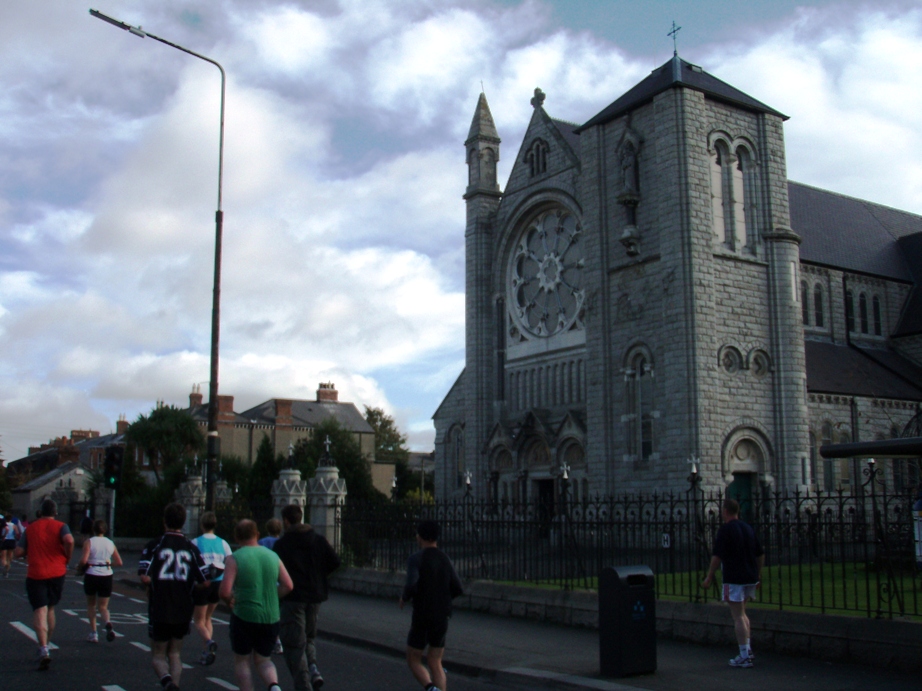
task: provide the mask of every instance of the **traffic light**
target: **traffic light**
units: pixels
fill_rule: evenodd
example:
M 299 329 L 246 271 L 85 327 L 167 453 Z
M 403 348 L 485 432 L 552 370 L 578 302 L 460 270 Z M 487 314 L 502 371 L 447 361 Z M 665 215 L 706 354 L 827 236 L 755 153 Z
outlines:
M 125 447 L 112 445 L 106 448 L 104 468 L 104 487 L 115 490 L 120 489 Z

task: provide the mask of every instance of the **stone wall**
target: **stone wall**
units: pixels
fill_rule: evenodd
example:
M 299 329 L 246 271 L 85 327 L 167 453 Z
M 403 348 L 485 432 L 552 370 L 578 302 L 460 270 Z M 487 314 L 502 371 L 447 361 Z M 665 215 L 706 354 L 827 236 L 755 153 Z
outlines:
M 922 624 L 903 620 L 882 620 L 749 608 L 753 648 L 837 662 L 851 662 L 876 667 L 892 667 L 909 672 L 922 672 Z M 591 591 L 570 591 L 514 586 L 484 581 L 475 581 L 465 585 L 465 595 L 455 600 L 455 607 L 509 617 L 517 617 L 587 628 L 598 629 L 598 595 Z M 657 632 L 660 637 L 710 645 L 735 645 L 735 639 L 731 617 L 725 605 L 718 603 L 703 604 L 658 600 L 657 605 Z M 397 600 L 401 594 L 405 573 L 343 568 L 331 580 L 332 589 Z

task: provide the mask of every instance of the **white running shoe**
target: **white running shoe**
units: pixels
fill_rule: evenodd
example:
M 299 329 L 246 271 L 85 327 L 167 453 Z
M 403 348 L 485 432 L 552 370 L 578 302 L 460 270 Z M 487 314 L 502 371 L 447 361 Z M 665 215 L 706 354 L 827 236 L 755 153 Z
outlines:
M 738 655 L 729 661 L 729 665 L 732 667 L 741 668 L 749 668 L 753 667 L 753 659 L 749 656 L 743 657 L 742 655 Z
M 87 637 L 87 641 L 91 643 L 97 643 L 99 642 L 98 633 L 95 631 L 91 631 Z

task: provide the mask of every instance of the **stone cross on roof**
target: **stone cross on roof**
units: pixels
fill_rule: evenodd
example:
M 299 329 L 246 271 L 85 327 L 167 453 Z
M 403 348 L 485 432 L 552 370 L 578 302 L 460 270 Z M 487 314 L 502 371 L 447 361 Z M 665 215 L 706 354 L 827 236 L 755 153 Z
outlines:
M 674 20 L 672 23 L 672 30 L 666 34 L 672 37 L 674 42 L 674 56 L 678 56 L 677 49 L 677 34 L 682 28 L 681 26 L 677 27 Z
M 546 97 L 546 94 L 539 88 L 535 88 L 534 92 L 534 96 L 531 100 L 531 105 L 535 108 L 542 107 Z

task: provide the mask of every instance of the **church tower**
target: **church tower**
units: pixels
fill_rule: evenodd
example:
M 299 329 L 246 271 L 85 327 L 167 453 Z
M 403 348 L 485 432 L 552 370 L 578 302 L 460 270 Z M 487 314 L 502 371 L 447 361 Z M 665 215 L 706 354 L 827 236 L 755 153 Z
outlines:
M 476 483 L 482 482 L 485 469 L 482 465 L 480 449 L 493 416 L 493 408 L 496 397 L 494 376 L 495 338 L 493 319 L 495 298 L 491 285 L 493 249 L 493 225 L 501 194 L 497 179 L 497 166 L 500 155 L 500 142 L 485 94 L 481 92 L 465 145 L 468 170 L 468 185 L 464 197 L 466 204 L 465 258 L 466 274 L 466 371 L 464 393 L 467 410 L 463 430 L 459 431 L 461 448 L 457 448 L 459 441 L 455 439 L 453 453 L 458 457 L 455 466 L 455 487 L 462 490 L 469 476 Z

